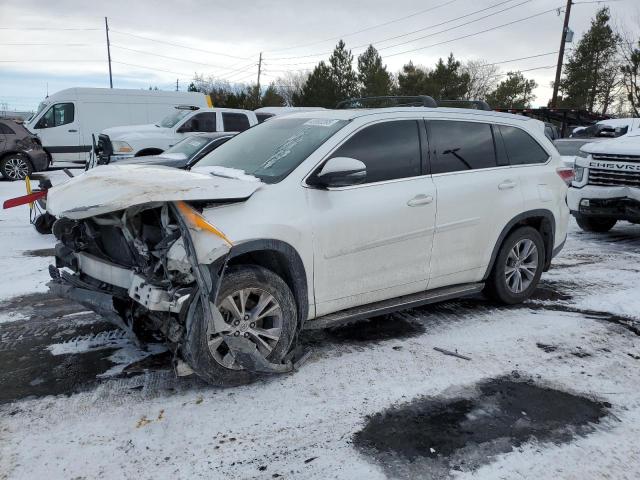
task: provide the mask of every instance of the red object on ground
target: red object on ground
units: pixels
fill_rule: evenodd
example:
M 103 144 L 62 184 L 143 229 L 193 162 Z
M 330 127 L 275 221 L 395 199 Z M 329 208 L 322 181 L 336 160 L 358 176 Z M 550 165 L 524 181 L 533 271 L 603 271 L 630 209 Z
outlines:
M 6 209 L 30 203 L 34 202 L 41 198 L 46 197 L 47 191 L 43 190 L 44 191 L 38 191 L 27 195 L 14 198 L 6 200 L 3 204 L 3 209 Z

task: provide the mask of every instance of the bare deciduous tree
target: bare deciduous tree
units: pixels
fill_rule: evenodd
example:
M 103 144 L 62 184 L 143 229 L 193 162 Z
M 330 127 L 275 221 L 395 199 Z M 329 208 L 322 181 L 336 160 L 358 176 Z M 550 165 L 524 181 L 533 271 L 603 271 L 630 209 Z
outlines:
M 302 89 L 306 82 L 310 72 L 298 71 L 291 71 L 277 78 L 275 82 L 275 86 L 279 95 L 284 99 L 287 106 L 296 106 L 296 98 L 300 98 L 302 91 Z
M 480 59 L 469 60 L 462 65 L 462 72 L 469 74 L 469 87 L 465 99 L 470 100 L 485 100 L 491 91 L 495 89 L 497 84 L 499 69 L 497 65 L 488 63 L 484 60 Z

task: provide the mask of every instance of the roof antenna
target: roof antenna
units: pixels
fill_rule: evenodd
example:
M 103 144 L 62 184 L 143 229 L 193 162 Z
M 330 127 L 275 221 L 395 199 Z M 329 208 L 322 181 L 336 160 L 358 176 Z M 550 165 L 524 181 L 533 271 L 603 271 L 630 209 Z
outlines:
M 48 96 L 48 82 L 46 82 L 46 97 L 44 98 L 48 98 L 49 94 Z

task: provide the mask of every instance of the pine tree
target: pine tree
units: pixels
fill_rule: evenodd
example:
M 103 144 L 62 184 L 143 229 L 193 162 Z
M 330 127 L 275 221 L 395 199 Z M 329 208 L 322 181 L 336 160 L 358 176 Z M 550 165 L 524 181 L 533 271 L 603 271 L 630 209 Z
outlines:
M 383 96 L 390 95 L 393 88 L 393 83 L 392 78 L 386 68 L 382 63 L 382 59 L 376 49 L 371 44 L 365 52 L 358 57 L 358 79 L 360 83 L 360 95 L 364 97 L 369 96 Z
M 463 71 L 461 67 L 461 63 L 455 59 L 452 52 L 447 59 L 446 65 L 441 57 L 436 65 L 435 69 L 428 73 L 427 77 L 428 81 L 428 87 L 430 90 L 428 94 L 438 99 L 464 99 L 469 89 L 470 79 L 469 74 Z
M 564 66 L 564 75 L 560 82 L 559 88 L 563 96 L 561 102 L 563 106 L 593 111 L 597 108 L 602 114 L 606 112 L 612 101 L 612 93 L 616 84 L 619 71 L 616 54 L 619 37 L 613 30 L 609 24 L 610 18 L 609 9 L 605 7 L 596 13 L 589 29 L 580 40 Z
M 332 69 L 322 60 L 314 69 L 307 79 L 304 85 L 299 99 L 295 99 L 296 105 L 303 106 L 317 106 L 329 108 L 335 107 L 338 101 L 336 94 L 336 87 L 332 77 Z
M 274 106 L 284 106 L 285 102 L 284 98 L 279 94 L 277 89 L 274 83 L 271 83 L 266 90 L 262 96 L 261 101 L 261 107 Z
M 345 42 L 340 40 L 334 50 L 329 60 L 332 78 L 335 86 L 335 95 L 338 102 L 358 95 L 358 82 L 356 73 L 353 68 L 353 56 L 350 50 L 346 50 Z
M 428 95 L 427 88 L 428 90 L 427 72 L 421 67 L 417 67 L 410 61 L 409 63 L 404 65 L 398 75 L 398 84 L 397 91 L 398 95 L 405 95 L 409 96 L 420 95 Z
M 536 98 L 532 92 L 538 86 L 534 79 L 526 79 L 522 73 L 518 71 L 516 72 L 507 72 L 507 78 L 498 85 L 496 89 L 487 96 L 487 101 L 492 107 L 501 108 L 527 108 L 531 106 L 531 102 Z

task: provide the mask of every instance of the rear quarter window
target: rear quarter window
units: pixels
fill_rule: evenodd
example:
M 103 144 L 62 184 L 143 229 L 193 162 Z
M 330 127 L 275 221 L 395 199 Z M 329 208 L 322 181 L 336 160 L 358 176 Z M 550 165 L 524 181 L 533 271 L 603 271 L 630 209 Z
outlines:
M 0 123 L 0 134 L 7 134 L 12 135 L 16 133 L 7 125 L 3 123 Z
M 519 165 L 538 164 L 545 163 L 549 159 L 549 155 L 532 136 L 522 129 L 515 127 L 501 125 L 497 127 L 501 134 L 504 144 L 507 156 L 511 165 Z
M 223 112 L 222 115 L 223 123 L 224 127 L 224 131 L 229 132 L 241 132 L 247 130 L 250 126 L 250 124 L 247 115 L 240 113 Z

